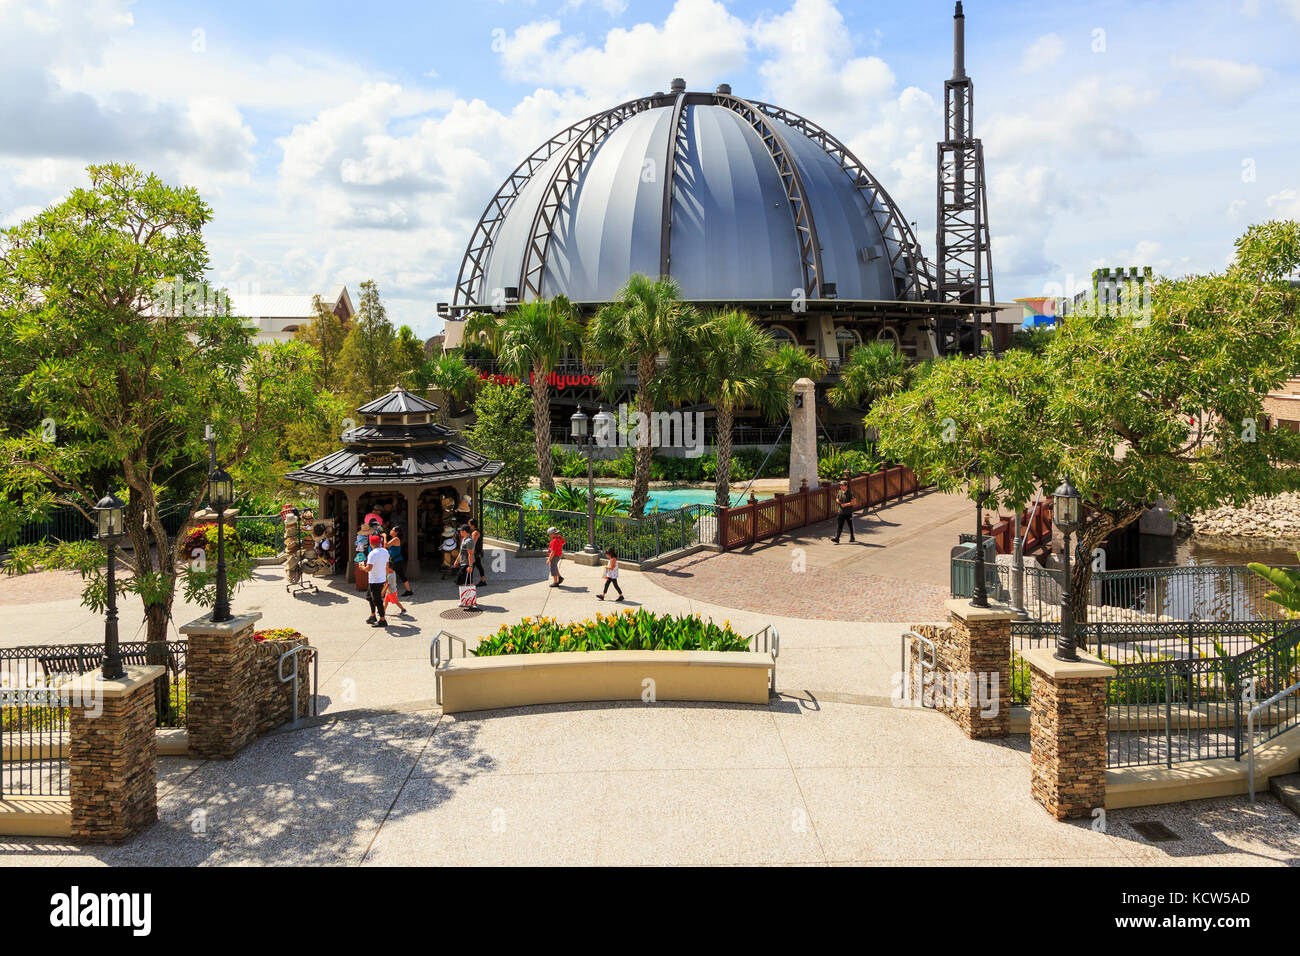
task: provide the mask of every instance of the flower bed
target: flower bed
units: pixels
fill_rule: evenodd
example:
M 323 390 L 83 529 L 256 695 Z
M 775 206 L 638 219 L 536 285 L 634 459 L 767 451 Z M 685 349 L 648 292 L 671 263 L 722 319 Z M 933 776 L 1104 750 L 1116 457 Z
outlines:
M 525 618 L 517 625 L 504 625 L 494 634 L 482 638 L 473 653 L 477 657 L 576 651 L 641 650 L 712 651 L 749 651 L 749 640 L 732 629 L 728 620 L 721 626 L 695 615 L 678 617 L 669 614 L 659 615 L 643 609 L 635 610 L 628 609 L 621 613 L 596 616 L 579 622 L 560 623 L 551 617 Z
M 259 642 L 291 641 L 296 640 L 307 642 L 305 635 L 293 628 L 283 627 L 255 631 L 253 635 L 254 641 Z

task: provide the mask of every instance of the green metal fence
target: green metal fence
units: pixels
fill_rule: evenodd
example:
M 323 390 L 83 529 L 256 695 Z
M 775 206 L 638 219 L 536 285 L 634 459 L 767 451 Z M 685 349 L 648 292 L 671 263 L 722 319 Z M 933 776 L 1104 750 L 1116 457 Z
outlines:
M 713 505 L 695 504 L 669 511 L 653 512 L 642 517 L 599 515 L 595 516 L 595 546 L 600 552 L 612 547 L 621 560 L 644 562 L 700 544 L 712 544 L 717 542 L 717 509 Z M 488 537 L 514 543 L 521 550 L 545 550 L 549 539 L 547 529 L 552 526 L 559 529 L 565 541 L 565 551 L 582 551 L 587 546 L 587 517 L 585 513 L 524 506 L 486 499 L 483 503 L 483 532 Z

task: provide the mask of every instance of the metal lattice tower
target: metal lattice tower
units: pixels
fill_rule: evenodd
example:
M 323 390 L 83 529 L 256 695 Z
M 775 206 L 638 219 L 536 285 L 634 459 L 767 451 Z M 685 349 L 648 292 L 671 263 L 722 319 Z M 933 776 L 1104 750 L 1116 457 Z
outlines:
M 973 84 L 964 69 L 964 18 L 962 3 L 957 0 L 954 17 L 954 68 L 952 78 L 945 81 L 945 137 L 938 145 L 937 210 L 937 290 L 940 301 L 990 305 L 995 302 L 988 223 L 984 159 L 981 140 L 973 137 Z M 980 330 L 977 317 L 975 351 L 980 352 Z

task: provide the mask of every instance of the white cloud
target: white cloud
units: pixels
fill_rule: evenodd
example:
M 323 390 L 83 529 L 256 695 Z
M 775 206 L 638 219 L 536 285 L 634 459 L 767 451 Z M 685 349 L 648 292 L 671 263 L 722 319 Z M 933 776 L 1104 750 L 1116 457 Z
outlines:
M 1175 70 L 1194 81 L 1206 92 L 1224 103 L 1236 104 L 1241 102 L 1267 82 L 1267 72 L 1257 65 L 1216 58 L 1173 56 L 1170 61 Z
M 747 27 L 716 0 L 677 0 L 661 27 L 648 22 L 609 30 L 601 46 L 584 45 L 580 37 L 564 35 L 559 21 L 541 21 L 521 26 L 503 41 L 500 58 L 503 71 L 510 79 L 581 92 L 606 102 L 666 89 L 671 77 L 684 77 L 691 89 L 705 89 L 727 80 L 745 63 Z
M 1270 217 L 1282 219 L 1300 219 L 1300 192 L 1293 188 L 1285 188 L 1277 193 L 1267 197 L 1265 201 L 1268 208 Z
M 1025 50 L 1022 59 L 1021 72 L 1028 73 L 1036 71 L 1052 64 L 1059 60 L 1065 53 L 1065 44 L 1063 40 L 1058 34 L 1050 33 L 1036 39 Z

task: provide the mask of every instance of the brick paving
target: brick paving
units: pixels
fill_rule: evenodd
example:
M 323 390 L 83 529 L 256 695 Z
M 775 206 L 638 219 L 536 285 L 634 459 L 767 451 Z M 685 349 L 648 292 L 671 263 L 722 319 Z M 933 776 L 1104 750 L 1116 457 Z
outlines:
M 695 554 L 646 573 L 661 587 L 688 598 L 749 611 L 809 619 L 841 621 L 888 622 L 940 621 L 947 618 L 943 603 L 950 595 L 946 588 L 844 568 L 828 567 L 794 571 L 794 562 L 776 561 L 754 553 Z

